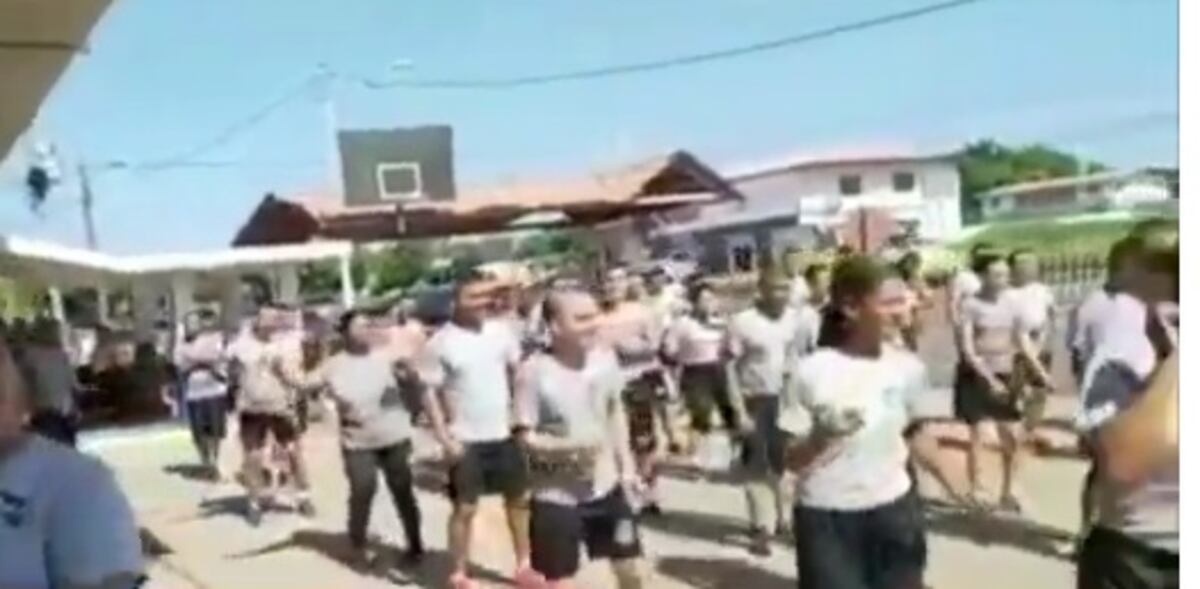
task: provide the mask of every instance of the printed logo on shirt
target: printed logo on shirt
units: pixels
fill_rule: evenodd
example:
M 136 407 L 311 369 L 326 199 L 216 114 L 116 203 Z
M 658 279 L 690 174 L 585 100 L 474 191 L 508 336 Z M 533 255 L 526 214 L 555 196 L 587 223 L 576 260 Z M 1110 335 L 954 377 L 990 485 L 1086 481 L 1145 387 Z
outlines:
M 9 526 L 15 528 L 19 528 L 27 521 L 29 508 L 29 501 L 25 498 L 4 490 L 0 490 L 0 520 L 2 520 Z

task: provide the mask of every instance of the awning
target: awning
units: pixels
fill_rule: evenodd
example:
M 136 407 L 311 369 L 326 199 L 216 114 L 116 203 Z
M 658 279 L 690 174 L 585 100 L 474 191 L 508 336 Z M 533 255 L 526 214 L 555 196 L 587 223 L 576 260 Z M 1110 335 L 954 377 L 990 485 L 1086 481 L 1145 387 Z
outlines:
M 84 51 L 87 35 L 109 4 L 111 0 L 0 0 L 0 160 L 4 159 L 16 140 L 32 121 L 45 97 L 77 52 Z
M 304 242 L 313 239 L 340 239 L 360 242 L 438 237 L 545 227 L 600 224 L 622 218 L 743 199 L 742 194 L 695 157 L 681 150 L 615 169 L 564 180 L 502 185 L 462 191 L 456 201 L 396 203 L 350 206 L 328 199 L 283 200 L 269 195 L 237 234 L 234 245 Z

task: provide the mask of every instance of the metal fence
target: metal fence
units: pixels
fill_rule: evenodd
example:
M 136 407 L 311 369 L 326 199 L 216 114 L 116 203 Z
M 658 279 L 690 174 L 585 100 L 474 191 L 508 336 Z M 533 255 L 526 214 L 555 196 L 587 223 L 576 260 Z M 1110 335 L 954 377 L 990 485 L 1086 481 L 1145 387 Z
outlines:
M 1060 306 L 1072 308 L 1091 292 L 1103 284 L 1106 274 L 1106 256 L 1099 253 L 1079 253 L 1042 256 L 1040 262 L 1042 281 L 1053 290 L 1057 302 Z

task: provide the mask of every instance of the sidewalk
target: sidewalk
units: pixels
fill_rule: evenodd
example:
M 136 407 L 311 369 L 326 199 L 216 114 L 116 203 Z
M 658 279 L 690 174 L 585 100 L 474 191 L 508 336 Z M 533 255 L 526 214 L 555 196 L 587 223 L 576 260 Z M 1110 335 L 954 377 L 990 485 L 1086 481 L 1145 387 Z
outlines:
M 421 569 L 389 578 L 366 578 L 344 565 L 345 488 L 335 437 L 329 426 L 319 424 L 305 437 L 319 515 L 310 521 L 284 511 L 268 513 L 261 528 L 249 528 L 240 515 L 242 492 L 235 484 L 214 484 L 193 479 L 194 455 L 186 431 L 160 431 L 140 436 L 109 439 L 89 446 L 113 468 L 133 502 L 142 526 L 168 551 L 151 566 L 151 589 L 239 589 L 243 587 L 301 589 L 400 587 L 443 587 L 447 568 L 445 521 L 449 510 L 438 471 L 421 475 L 419 496 L 429 557 Z M 1024 486 L 1032 505 L 1031 522 L 1008 518 L 979 521 L 951 513 L 931 511 L 929 584 L 935 588 L 1008 589 L 1012 587 L 1065 587 L 1073 582 L 1073 564 L 1056 554 L 1077 526 L 1077 496 L 1085 465 L 1077 459 L 1036 458 L 1029 461 Z M 746 554 L 744 534 L 745 508 L 740 490 L 728 483 L 666 478 L 661 488 L 666 517 L 643 523 L 643 542 L 655 573 L 651 587 L 669 589 L 679 587 L 779 589 L 795 587 L 794 557 L 788 544 L 779 542 L 772 557 L 761 560 Z M 487 587 L 506 587 L 513 564 L 504 518 L 497 500 L 482 504 L 473 549 Z M 403 543 L 400 526 L 381 484 L 373 515 L 372 530 L 392 546 Z M 586 565 L 581 587 L 613 587 L 603 563 Z M 239 457 L 233 443 L 225 444 L 224 471 L 232 472 Z M 433 445 L 425 438 L 418 440 L 418 459 L 432 457 Z M 966 440 L 953 439 L 949 451 Z M 951 426 L 944 435 L 959 438 Z

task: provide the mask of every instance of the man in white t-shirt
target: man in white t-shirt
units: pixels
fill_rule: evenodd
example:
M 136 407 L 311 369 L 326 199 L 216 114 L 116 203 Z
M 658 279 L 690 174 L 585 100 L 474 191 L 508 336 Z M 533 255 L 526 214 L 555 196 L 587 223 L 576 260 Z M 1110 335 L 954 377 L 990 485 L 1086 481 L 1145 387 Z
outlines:
M 1010 253 L 1009 260 L 1011 275 L 1011 285 L 1004 293 L 1007 302 L 1013 306 L 1020 328 L 1028 339 L 1031 353 L 1036 355 L 1042 368 L 1049 372 L 1052 363 L 1051 345 L 1054 340 L 1057 317 L 1055 296 L 1052 290 L 1039 279 L 1039 260 L 1032 250 L 1020 248 Z M 1030 366 L 1018 358 L 1016 379 L 1026 396 L 1023 410 L 1026 428 L 1033 435 L 1042 418 L 1051 383 L 1044 383 Z
M 244 453 L 242 477 L 248 493 L 247 521 L 256 527 L 261 521 L 267 491 L 266 468 L 269 458 L 272 438 L 284 453 L 296 495 L 297 510 L 308 518 L 316 514 L 308 492 L 309 486 L 300 439 L 296 389 L 291 385 L 297 378 L 300 360 L 299 335 L 292 330 L 288 311 L 277 305 L 268 304 L 260 308 L 251 329 L 232 344 L 227 352 L 232 362 L 237 365 L 239 392 L 237 403 L 239 422 L 239 433 Z
M 742 442 L 742 466 L 746 477 L 745 492 L 751 524 L 752 553 L 763 557 L 770 554 L 769 535 L 787 533 L 787 501 L 783 478 L 783 436 L 776 424 L 779 410 L 779 397 L 786 385 L 793 361 L 815 349 L 819 319 L 810 305 L 797 310 L 788 306 L 789 285 L 784 276 L 765 268 L 760 273 L 757 298 L 753 306 L 735 315 L 729 323 L 725 346 L 729 362 L 727 370 L 731 401 L 739 418 Z M 771 523 L 772 504 L 774 515 L 774 529 L 768 529 Z
M 219 449 L 226 432 L 226 419 L 228 411 L 226 348 L 223 335 L 216 324 L 216 317 L 210 312 L 203 312 L 196 316 L 196 324 L 176 347 L 176 363 L 179 368 L 183 382 L 183 396 L 195 446 L 203 467 L 211 479 L 219 480 Z
M 71 446 L 75 445 L 77 413 L 75 394 L 77 386 L 75 373 L 62 341 L 62 333 L 59 323 L 53 319 L 43 318 L 34 323 L 30 339 L 23 352 L 22 359 L 32 397 L 33 411 L 30 425 L 36 431 L 46 437 Z
M 1078 588 L 1104 587 L 1159 589 L 1179 587 L 1179 469 L 1178 440 L 1163 442 L 1161 432 L 1178 424 L 1178 388 L 1150 387 L 1151 380 L 1160 369 L 1178 370 L 1177 364 L 1164 368 L 1164 358 L 1177 353 L 1179 261 L 1177 224 L 1169 221 L 1152 221 L 1130 233 L 1130 258 L 1126 273 L 1128 292 L 1116 293 L 1108 320 L 1114 324 L 1103 331 L 1107 334 L 1093 355 L 1084 375 L 1079 427 L 1085 433 L 1096 464 L 1095 491 L 1096 520 L 1083 543 L 1078 559 Z M 1127 329 L 1141 320 L 1143 329 Z
M 144 580 L 140 538 L 132 510 L 111 472 L 96 459 L 24 430 L 30 406 L 23 383 L 6 343 L 0 338 L 0 587 L 19 589 L 131 589 L 141 586 Z
M 536 353 L 523 364 L 518 380 L 518 400 L 530 463 L 533 493 L 531 517 L 532 565 L 555 587 L 566 587 L 579 568 L 580 544 L 586 545 L 589 559 L 609 558 L 620 589 L 635 589 L 646 586 L 640 562 L 642 553 L 636 517 L 628 491 L 640 483 L 628 441 L 628 429 L 621 397 L 625 378 L 613 350 L 600 344 L 597 337 L 599 310 L 594 298 L 581 290 L 550 292 L 544 307 L 552 339 L 549 352 Z
M 433 336 L 428 345 L 432 370 L 426 408 L 435 435 L 450 463 L 449 496 L 454 505 L 450 520 L 450 548 L 453 560 L 450 583 L 454 589 L 465 589 L 476 586 L 467 575 L 472 527 L 479 497 L 485 494 L 502 494 L 516 555 L 518 583 L 534 582 L 538 576 L 529 566 L 528 474 L 524 453 L 512 436 L 512 379 L 521 357 L 520 345 L 507 325 L 491 320 L 495 283 L 484 275 L 471 274 L 456 284 L 452 319 Z

